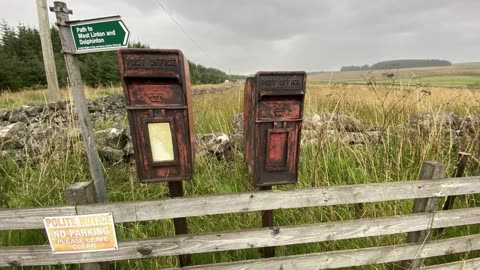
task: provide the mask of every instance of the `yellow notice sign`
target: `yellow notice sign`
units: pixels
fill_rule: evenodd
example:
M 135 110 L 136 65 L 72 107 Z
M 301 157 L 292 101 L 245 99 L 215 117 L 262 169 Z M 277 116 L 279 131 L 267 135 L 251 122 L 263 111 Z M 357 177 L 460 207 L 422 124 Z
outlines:
M 102 214 L 81 215 L 71 216 L 43 217 L 45 227 L 53 253 L 57 254 L 62 253 L 77 253 L 101 251 L 118 249 L 112 213 L 100 213 Z

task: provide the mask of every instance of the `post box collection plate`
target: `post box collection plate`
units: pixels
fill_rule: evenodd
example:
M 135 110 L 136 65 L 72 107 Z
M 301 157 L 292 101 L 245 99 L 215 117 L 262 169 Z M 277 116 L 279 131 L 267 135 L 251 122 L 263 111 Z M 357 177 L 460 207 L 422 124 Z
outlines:
M 269 186 L 279 184 L 297 183 L 298 173 L 298 165 L 301 129 L 303 118 L 304 99 L 306 88 L 306 72 L 259 72 L 253 77 L 246 78 L 244 97 L 244 138 L 245 160 L 253 179 L 253 185 L 258 186 Z
M 191 92 L 190 79 L 188 62 L 180 50 L 146 49 L 120 49 L 118 53 L 118 57 L 133 145 L 138 175 L 141 182 L 179 181 L 191 179 L 193 172 L 194 140 L 192 123 Z

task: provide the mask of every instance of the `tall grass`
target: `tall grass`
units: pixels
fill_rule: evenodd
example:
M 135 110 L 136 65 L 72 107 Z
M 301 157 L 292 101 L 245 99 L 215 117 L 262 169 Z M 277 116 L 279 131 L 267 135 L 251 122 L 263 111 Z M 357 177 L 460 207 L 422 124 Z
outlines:
M 379 104 L 388 89 L 379 88 L 376 92 L 365 86 L 336 86 L 308 85 L 305 111 L 307 115 L 322 112 L 336 113 L 359 119 L 368 127 L 382 125 L 386 116 L 393 119 L 384 127 L 385 135 L 382 142 L 377 144 L 351 145 L 340 140 L 332 141 L 320 141 L 316 144 L 303 146 L 300 153 L 299 180 L 297 185 L 278 186 L 274 189 L 283 189 L 413 180 L 417 178 L 422 161 L 434 160 L 447 164 L 447 170 L 450 175 L 455 167 L 456 152 L 461 150 L 474 153 L 474 158 L 467 169 L 467 175 L 478 175 L 478 154 L 474 143 L 457 146 L 442 132 L 445 128 L 439 119 L 427 132 L 420 132 L 421 128 L 406 125 L 410 115 L 425 112 L 454 112 L 462 116 L 478 112 L 479 93 L 438 88 L 420 89 L 394 89 L 385 102 L 386 106 Z M 91 178 L 79 135 L 72 134 L 61 147 L 55 141 L 40 155 L 20 165 L 7 158 L 0 160 L 0 196 L 3 208 L 34 207 L 61 205 L 67 203 L 62 193 L 73 182 Z M 184 184 L 186 196 L 239 192 L 254 190 L 241 153 L 236 151 L 233 162 L 222 161 L 212 157 L 196 157 L 194 178 Z M 387 216 L 411 213 L 412 200 L 281 210 L 275 210 L 275 225 L 280 226 Z M 231 117 L 243 109 L 243 87 L 238 87 L 225 92 L 195 96 L 193 104 L 195 133 L 222 132 L 230 133 L 232 129 Z M 134 165 L 128 164 L 117 164 L 103 163 L 109 201 L 127 201 L 156 199 L 168 197 L 168 189 L 164 183 L 142 184 L 138 182 Z M 278 256 L 335 250 L 399 244 L 405 242 L 405 233 L 387 236 L 278 247 L 277 252 Z M 260 213 L 229 214 L 188 218 L 190 233 L 217 232 L 261 227 Z M 172 220 L 128 223 L 117 226 L 118 240 L 174 235 Z M 0 244 L 4 246 L 46 244 L 47 240 L 41 230 L 1 232 Z M 260 254 L 254 249 L 193 255 L 193 263 L 198 264 L 260 258 Z M 148 269 L 178 266 L 177 257 L 163 257 L 150 259 L 113 262 L 114 269 Z M 444 233 L 433 237 L 437 239 L 480 232 L 480 225 L 447 228 Z M 27 102 L 35 93 L 12 94 L 7 100 L 1 99 L 4 107 Z M 427 264 L 438 263 L 478 256 L 478 252 L 428 259 Z M 456 201 L 456 207 L 475 207 L 479 201 L 479 196 L 465 196 Z M 400 269 L 393 263 L 351 269 Z M 34 267 L 31 269 L 76 269 L 77 266 L 53 266 L 49 267 Z M 431 94 L 420 99 L 423 90 L 429 90 Z M 121 91 L 118 89 L 105 89 L 105 93 Z M 409 95 L 403 99 L 404 92 L 409 90 Z M 395 114 L 386 114 L 391 108 Z M 412 137 L 412 129 L 418 131 Z

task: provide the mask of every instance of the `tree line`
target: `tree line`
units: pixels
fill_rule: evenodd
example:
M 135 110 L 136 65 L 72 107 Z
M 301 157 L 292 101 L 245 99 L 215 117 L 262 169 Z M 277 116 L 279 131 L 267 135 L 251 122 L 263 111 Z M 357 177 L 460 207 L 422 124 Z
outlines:
M 39 31 L 32 27 L 21 25 L 14 27 L 9 26 L 4 20 L 0 25 L 0 92 L 3 90 L 13 90 L 45 88 L 47 85 L 43 61 Z M 102 52 L 78 55 L 83 80 L 85 84 L 93 87 L 115 85 L 120 84 L 120 76 L 117 55 L 114 51 Z M 220 70 L 213 68 L 208 68 L 201 65 L 189 62 L 191 80 L 192 84 L 214 84 L 224 82 L 228 77 L 226 73 Z M 52 26 L 51 35 L 58 79 L 61 87 L 67 85 L 67 74 L 62 52 L 61 44 L 58 29 Z M 129 47 L 140 48 L 148 48 L 148 45 L 138 42 L 129 43 Z
M 366 65 L 360 66 L 343 66 L 339 71 L 353 71 L 374 70 L 397 69 L 408 68 L 428 67 L 445 66 L 450 66 L 453 64 L 447 60 L 429 59 L 399 59 L 401 60 L 396 60 L 382 61 L 375 64 L 371 66 Z

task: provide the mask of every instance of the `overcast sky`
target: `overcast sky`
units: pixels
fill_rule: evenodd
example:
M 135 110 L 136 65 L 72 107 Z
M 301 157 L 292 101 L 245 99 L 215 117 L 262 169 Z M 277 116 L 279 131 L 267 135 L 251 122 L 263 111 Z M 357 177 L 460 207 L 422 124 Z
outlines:
M 66 0 L 68 7 L 73 10 L 72 20 L 76 20 L 115 15 L 120 15 L 131 33 L 131 40 L 149 44 L 151 48 L 176 48 L 182 50 L 188 59 L 206 66 L 216 67 L 235 74 L 250 74 L 262 70 L 303 70 L 310 71 L 337 70 L 344 65 L 354 65 L 373 64 L 378 61 L 405 58 L 445 59 L 455 63 L 480 60 L 480 0 L 397 0 L 393 1 L 371 0 L 367 1 L 349 0 L 298 0 L 294 1 L 272 0 L 201 0 Z M 12 25 L 23 24 L 38 27 L 35 0 L 0 0 L 0 18 Z M 213 60 L 204 54 L 178 27 L 161 8 L 160 2 L 185 30 Z M 55 23 L 54 15 L 50 14 L 50 24 Z M 48 0 L 49 7 L 53 5 L 53 1 Z

